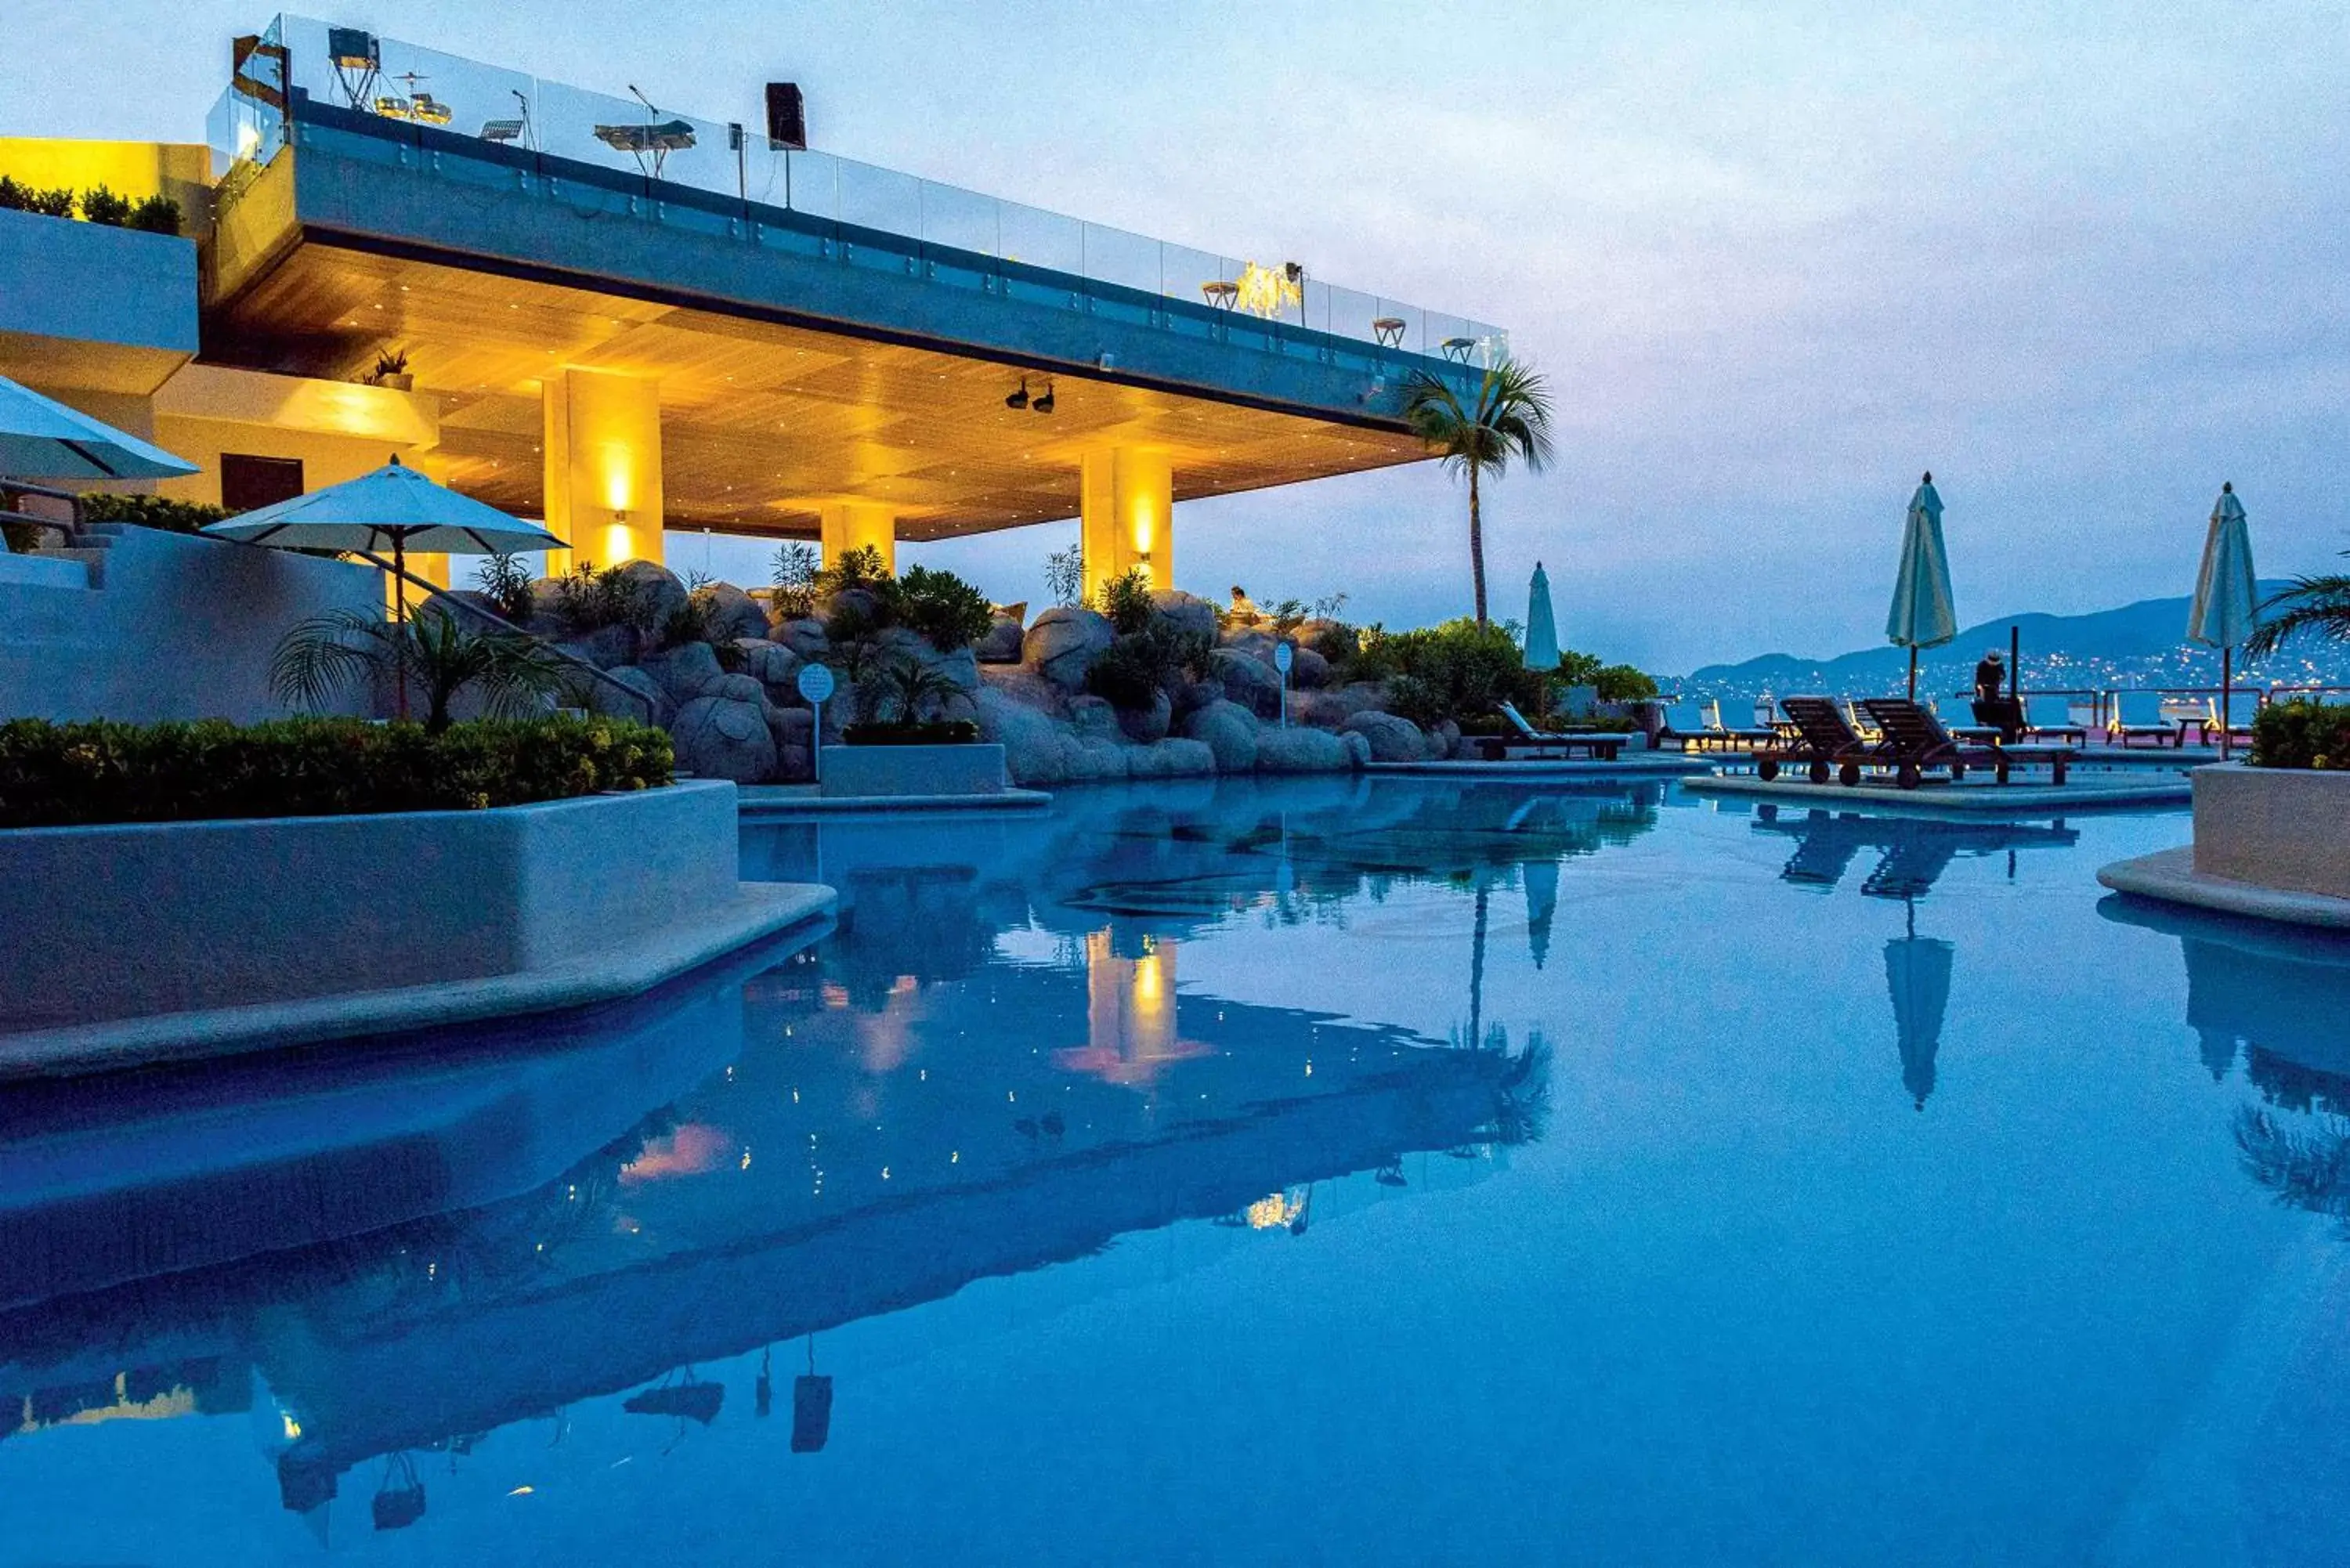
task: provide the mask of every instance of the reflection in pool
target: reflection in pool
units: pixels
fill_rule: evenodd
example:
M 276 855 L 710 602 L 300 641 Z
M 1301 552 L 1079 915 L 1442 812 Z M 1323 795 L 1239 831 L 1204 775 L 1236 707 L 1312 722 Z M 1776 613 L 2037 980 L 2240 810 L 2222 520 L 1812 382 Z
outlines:
M 1424 1562 L 1477 1555 L 1602 1562 L 2321 1561 L 2341 1495 L 2340 1218 L 2350 1207 L 2343 949 L 2259 946 L 2230 927 L 2175 928 L 2095 898 L 2093 866 L 2175 838 L 2182 817 L 2111 817 L 2051 827 L 1715 809 L 1665 790 L 1305 780 L 1177 789 L 1070 791 L 1045 815 L 746 829 L 749 875 L 825 877 L 843 891 L 837 925 L 583 1017 L 15 1094 L 0 1113 L 0 1530 L 37 1561 L 633 1563 L 650 1551 L 819 1562 Z

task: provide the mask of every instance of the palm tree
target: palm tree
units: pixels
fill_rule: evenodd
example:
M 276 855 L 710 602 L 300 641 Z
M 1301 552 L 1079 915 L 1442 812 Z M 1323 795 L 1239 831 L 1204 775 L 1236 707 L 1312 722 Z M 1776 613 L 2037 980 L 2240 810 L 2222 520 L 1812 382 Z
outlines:
M 2337 640 L 2350 640 L 2350 575 L 2331 575 L 2294 578 L 2290 586 L 2262 602 L 2259 623 L 2243 646 L 2247 659 L 2272 654 L 2286 639 L 2306 630 Z
M 486 712 L 508 717 L 538 710 L 564 686 L 565 670 L 533 638 L 509 632 L 471 632 L 444 608 L 428 607 L 403 622 L 388 622 L 376 616 L 344 609 L 310 618 L 296 625 L 278 644 L 272 659 L 272 693 L 290 705 L 315 710 L 338 695 L 387 681 L 411 683 L 421 690 L 427 703 L 426 732 L 438 734 L 450 727 L 450 705 L 460 691 L 474 688 Z
M 941 711 L 955 700 L 968 695 L 941 670 L 910 655 L 902 655 L 883 665 L 868 680 L 858 681 L 859 701 L 867 707 L 868 718 L 879 721 L 887 704 L 894 703 L 898 724 L 912 725 L 920 722 L 920 711 L 926 705 Z
M 1529 472 L 1541 472 L 1551 457 L 1551 409 L 1544 379 L 1524 362 L 1503 355 L 1485 370 L 1472 403 L 1464 406 L 1451 386 L 1427 372 L 1417 372 L 1407 389 L 1404 416 L 1416 436 L 1453 472 L 1466 474 L 1469 483 L 1470 534 L 1476 618 L 1481 627 L 1489 621 L 1481 511 L 1481 481 L 1487 475 L 1501 476 L 1513 458 L 1522 461 Z

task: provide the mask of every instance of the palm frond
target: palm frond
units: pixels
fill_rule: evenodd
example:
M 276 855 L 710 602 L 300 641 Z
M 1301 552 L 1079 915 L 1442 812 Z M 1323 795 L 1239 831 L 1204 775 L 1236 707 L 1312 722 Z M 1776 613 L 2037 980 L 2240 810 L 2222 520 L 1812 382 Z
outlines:
M 2285 641 L 2304 632 L 2314 632 L 2333 640 L 2350 640 L 2350 576 L 2300 576 L 2260 605 L 2260 623 L 2243 646 L 2247 657 L 2261 657 L 2275 652 Z
M 304 619 L 288 631 L 273 652 L 269 679 L 271 694 L 289 706 L 315 712 L 339 696 L 370 685 L 380 672 L 400 663 L 395 628 L 380 618 L 339 609 Z

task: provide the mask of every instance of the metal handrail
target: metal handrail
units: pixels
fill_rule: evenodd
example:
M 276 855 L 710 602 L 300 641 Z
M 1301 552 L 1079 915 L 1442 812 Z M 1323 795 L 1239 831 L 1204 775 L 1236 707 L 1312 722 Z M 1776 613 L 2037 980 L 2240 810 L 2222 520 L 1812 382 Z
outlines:
M 425 591 L 424 604 L 441 601 L 468 612 L 504 632 L 529 639 L 563 663 L 577 667 L 594 680 L 622 693 L 641 706 L 647 725 L 657 725 L 657 707 L 651 696 L 615 679 L 594 663 L 472 601 L 454 597 L 453 592 L 369 552 L 360 551 L 353 553 L 401 582 Z

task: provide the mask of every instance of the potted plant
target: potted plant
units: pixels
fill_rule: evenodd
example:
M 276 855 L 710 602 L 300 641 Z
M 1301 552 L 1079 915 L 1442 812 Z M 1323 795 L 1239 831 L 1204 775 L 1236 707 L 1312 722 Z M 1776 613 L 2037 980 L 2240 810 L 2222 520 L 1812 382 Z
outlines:
M 408 357 L 402 348 L 386 348 L 379 351 L 374 370 L 368 379 L 371 384 L 403 392 L 412 390 L 413 379 L 408 369 Z

